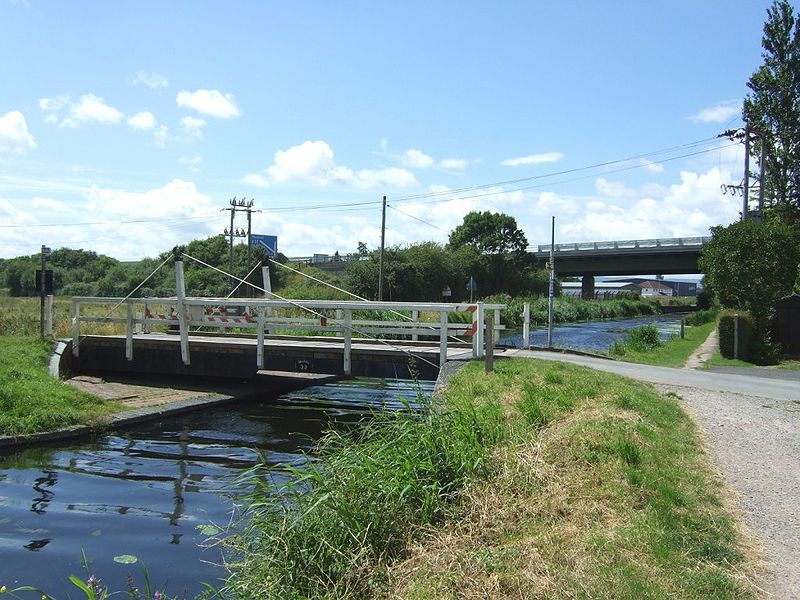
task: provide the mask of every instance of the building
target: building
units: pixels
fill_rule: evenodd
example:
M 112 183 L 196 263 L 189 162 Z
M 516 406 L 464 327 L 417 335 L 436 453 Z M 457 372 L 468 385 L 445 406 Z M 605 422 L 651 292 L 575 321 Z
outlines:
M 630 284 L 638 288 L 638 292 L 643 298 L 654 297 L 674 296 L 675 292 L 673 288 L 660 281 L 648 280 L 640 283 Z

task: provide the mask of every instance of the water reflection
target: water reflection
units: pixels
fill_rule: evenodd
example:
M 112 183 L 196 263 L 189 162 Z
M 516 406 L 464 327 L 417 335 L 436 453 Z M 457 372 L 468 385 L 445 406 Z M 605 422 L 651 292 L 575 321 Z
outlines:
M 141 578 L 140 566 L 115 564 L 113 557 L 122 554 L 136 554 L 146 566 L 153 584 L 176 595 L 200 593 L 202 582 L 213 582 L 224 575 L 219 547 L 203 547 L 209 522 L 223 529 L 228 525 L 237 491 L 233 485 L 241 471 L 256 464 L 262 455 L 270 468 L 266 476 L 274 483 L 284 482 L 290 476 L 285 466 L 300 467 L 306 460 L 305 454 L 325 430 L 356 422 L 374 410 L 395 409 L 430 392 L 433 384 L 391 380 L 358 379 L 311 388 L 276 398 L 264 397 L 214 410 L 155 422 L 63 447 L 35 448 L 13 454 L 0 455 L 0 479 L 3 483 L 0 501 L 0 571 L 4 585 L 34 585 L 59 598 L 75 592 L 68 582 L 69 575 L 84 576 L 81 551 L 85 552 L 94 570 L 113 589 L 126 589 L 127 573 Z
M 553 332 L 554 347 L 595 352 L 604 352 L 618 340 L 624 341 L 627 337 L 627 330 L 647 324 L 653 324 L 658 328 L 663 342 L 680 333 L 680 321 L 686 315 L 676 314 L 664 314 L 626 319 L 573 323 L 555 326 Z M 521 348 L 523 340 L 521 330 L 512 330 L 503 333 L 498 345 Z M 539 327 L 530 331 L 530 344 L 535 347 L 547 347 L 547 327 Z

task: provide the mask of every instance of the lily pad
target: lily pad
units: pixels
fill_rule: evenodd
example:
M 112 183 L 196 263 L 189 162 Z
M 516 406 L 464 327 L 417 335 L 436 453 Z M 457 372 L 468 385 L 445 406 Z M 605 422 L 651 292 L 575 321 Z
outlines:
M 118 563 L 123 564 L 135 564 L 138 560 L 137 556 L 126 554 L 114 556 L 113 560 Z
M 221 530 L 213 525 L 207 524 L 203 524 L 201 525 L 197 525 L 197 529 L 205 536 L 213 536 L 218 534 Z

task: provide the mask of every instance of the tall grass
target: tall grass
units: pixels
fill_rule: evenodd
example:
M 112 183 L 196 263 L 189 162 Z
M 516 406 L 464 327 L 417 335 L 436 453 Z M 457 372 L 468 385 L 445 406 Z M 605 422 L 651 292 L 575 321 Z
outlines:
M 554 299 L 554 322 L 560 323 L 597 320 L 655 314 L 661 311 L 660 305 L 646 300 L 636 299 L 587 300 L 569 297 L 559 297 Z M 549 299 L 545 297 L 512 297 L 506 294 L 499 294 L 483 299 L 488 303 L 502 303 L 507 305 L 507 309 L 502 313 L 502 322 L 508 327 L 521 327 L 523 320 L 524 303 L 530 302 L 530 318 L 532 324 L 542 325 L 548 322 Z
M 0 435 L 22 435 L 82 424 L 95 422 L 103 416 L 120 408 L 118 403 L 104 401 L 77 390 L 51 377 L 47 371 L 47 364 L 53 349 L 51 343 L 36 337 L 18 337 L 0 336 Z
M 351 433 L 331 433 L 320 443 L 315 460 L 302 469 L 289 469 L 295 479 L 277 490 L 256 469 L 246 476 L 255 491 L 249 496 L 249 524 L 244 533 L 229 540 L 240 557 L 230 564 L 229 593 L 242 598 L 269 598 L 366 597 L 379 582 L 379 566 L 403 556 L 410 541 L 420 527 L 440 523 L 453 513 L 466 481 L 486 473 L 491 447 L 505 437 L 502 408 L 494 402 L 479 407 L 464 402 L 449 403 L 443 411 L 425 403 L 419 408 L 400 413 L 378 415 Z
M 746 578 L 749 568 L 738 545 L 733 520 L 721 505 L 719 480 L 709 466 L 695 427 L 674 397 L 660 395 L 648 386 L 593 370 L 539 361 L 498 361 L 493 376 L 482 376 L 480 364 L 470 366 L 454 391 L 480 398 L 504 397 L 512 434 L 496 450 L 491 480 L 470 485 L 464 493 L 463 510 L 457 522 L 427 533 L 407 560 L 390 568 L 391 589 L 383 597 L 422 600 L 437 598 L 507 598 L 515 600 L 538 598 L 751 598 Z

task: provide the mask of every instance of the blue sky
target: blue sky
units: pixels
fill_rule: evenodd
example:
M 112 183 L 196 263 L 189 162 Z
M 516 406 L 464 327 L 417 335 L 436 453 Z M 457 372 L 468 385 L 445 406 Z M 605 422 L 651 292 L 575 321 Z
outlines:
M 0 258 L 35 253 L 41 244 L 88 249 L 126 260 L 149 256 L 191 239 L 221 233 L 228 221 L 224 209 L 232 196 L 255 199 L 254 232 L 279 236 L 279 249 L 290 256 L 355 251 L 358 241 L 379 245 L 381 196 L 388 195 L 387 244 L 443 241 L 469 210 L 495 210 L 514 215 L 532 245 L 549 243 L 550 214 L 557 217 L 557 242 L 706 235 L 710 226 L 736 220 L 741 200 L 721 193 L 719 184 L 741 182 L 742 149 L 712 138 L 724 129 L 737 126 L 747 80 L 759 64 L 767 1 L 576 2 L 168 2 L 59 2 L 0 0 Z

